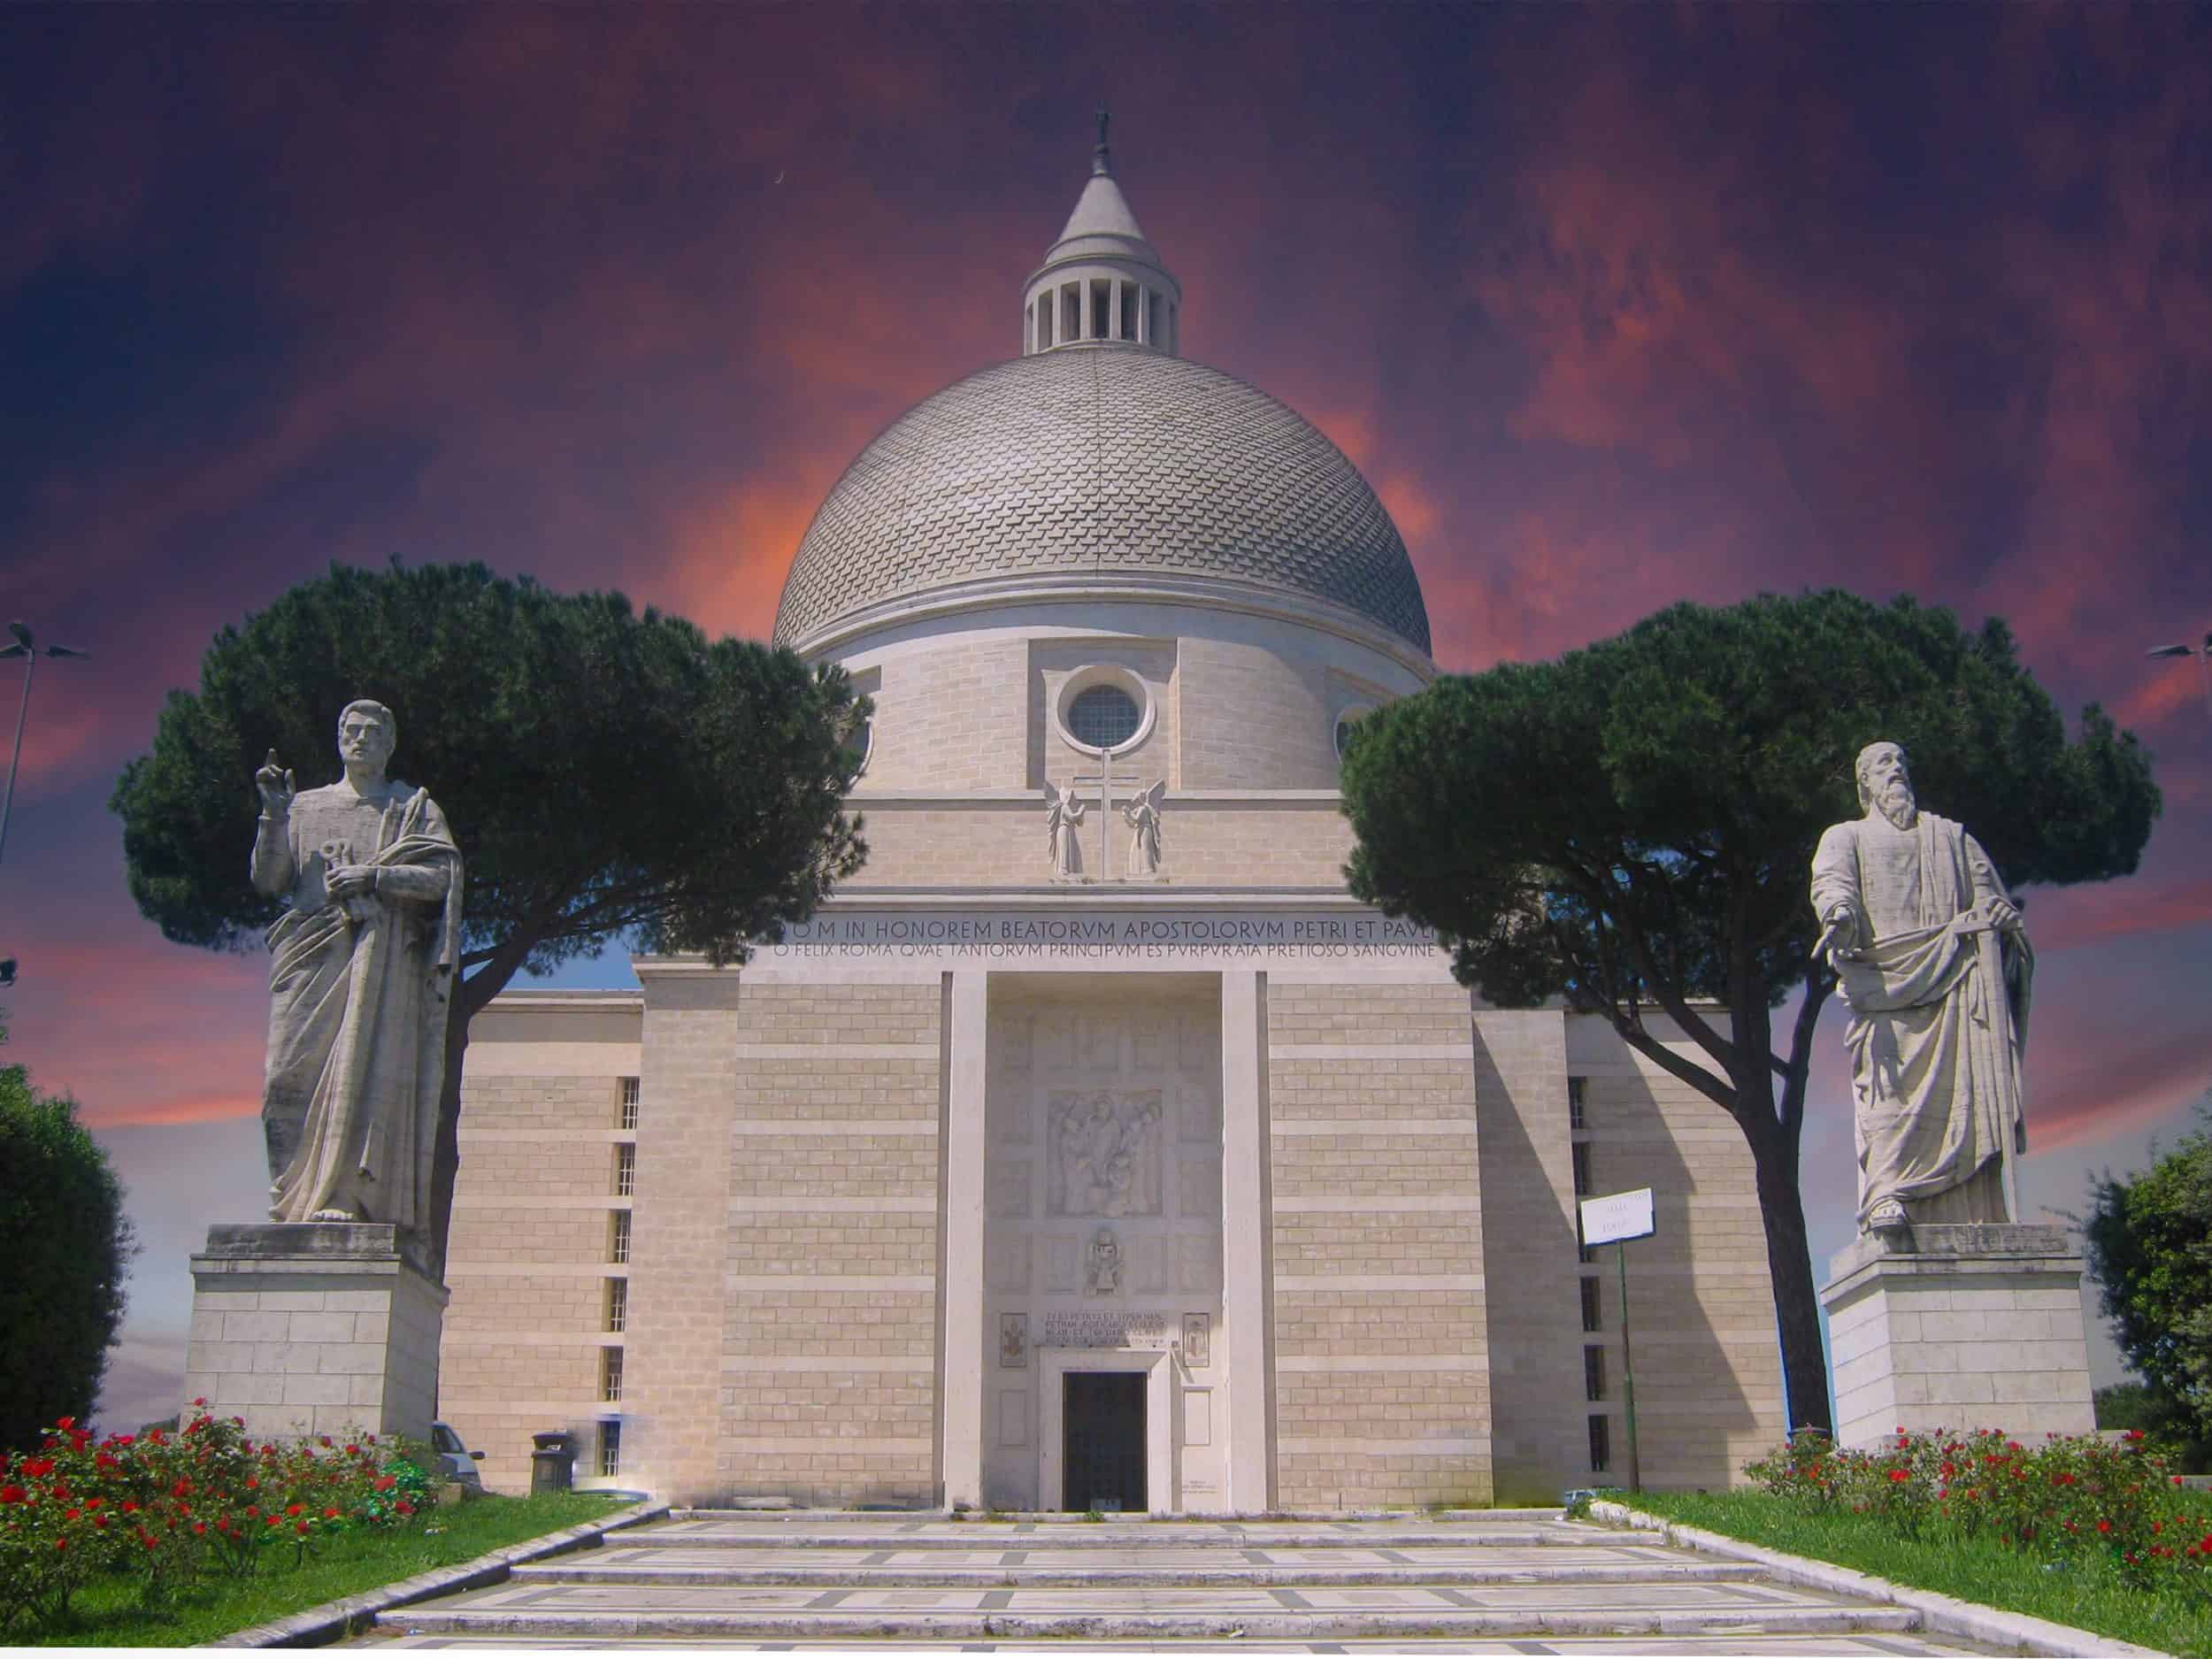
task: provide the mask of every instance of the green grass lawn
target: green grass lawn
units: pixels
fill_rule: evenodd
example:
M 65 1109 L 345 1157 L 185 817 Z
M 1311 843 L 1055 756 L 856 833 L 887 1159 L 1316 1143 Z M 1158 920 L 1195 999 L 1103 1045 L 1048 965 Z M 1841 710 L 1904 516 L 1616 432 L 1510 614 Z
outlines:
M 149 1612 L 139 1606 L 139 1580 L 111 1578 L 90 1584 L 73 1602 L 73 1628 L 45 1637 L 44 1645 L 179 1646 L 209 1642 L 233 1632 L 604 1516 L 636 1502 L 571 1492 L 522 1498 L 494 1497 L 442 1506 L 429 1515 L 426 1526 L 403 1532 L 359 1532 L 328 1540 L 299 1568 L 288 1571 L 288 1555 L 276 1553 L 249 1579 L 212 1579 L 161 1612 Z M 12 1643 L 39 1640 L 20 1624 L 5 1637 Z
M 1895 1582 L 2050 1620 L 2192 1659 L 2212 1659 L 2212 1597 L 2174 1589 L 2158 1594 L 2130 1585 L 2102 1560 L 2071 1561 L 2054 1566 L 1988 1537 L 1901 1538 L 1873 1516 L 1814 1513 L 1763 1493 L 1741 1491 L 1721 1494 L 1648 1493 L 1604 1494 L 1653 1514 L 1749 1542 L 1868 1572 Z

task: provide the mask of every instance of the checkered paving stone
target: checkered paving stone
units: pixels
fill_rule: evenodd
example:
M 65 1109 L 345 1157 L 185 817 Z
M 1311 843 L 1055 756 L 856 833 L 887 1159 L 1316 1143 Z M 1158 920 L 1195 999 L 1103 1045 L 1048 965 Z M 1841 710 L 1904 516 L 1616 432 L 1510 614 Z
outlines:
M 1651 1542 L 1648 1536 L 1564 1522 L 1555 1515 L 1519 1517 L 1517 1525 L 1410 1517 L 1351 1524 L 1325 1522 L 984 1525 L 924 1517 L 759 1518 L 695 1516 L 622 1531 L 601 1546 L 521 1567 L 506 1582 L 392 1611 L 364 1641 L 412 1646 L 710 1646 L 749 1652 L 824 1650 L 878 1643 L 950 1651 L 1029 1652 L 1211 1651 L 1356 1654 L 1377 1640 L 1396 1651 L 1481 1654 L 1600 1653 L 1912 1655 L 1981 1651 L 1919 1633 L 1917 1614 L 1777 1583 L 1746 1566 Z
M 1199 364 L 1134 347 L 1103 346 L 1050 351 L 1003 363 L 954 383 L 899 418 L 855 459 L 818 511 L 787 575 L 773 635 L 791 644 L 876 603 L 964 582 L 1034 574 L 1156 572 L 1286 589 L 1344 607 L 1427 651 L 1431 632 L 1420 590 L 1399 531 L 1356 465 L 1302 416 L 1256 388 Z

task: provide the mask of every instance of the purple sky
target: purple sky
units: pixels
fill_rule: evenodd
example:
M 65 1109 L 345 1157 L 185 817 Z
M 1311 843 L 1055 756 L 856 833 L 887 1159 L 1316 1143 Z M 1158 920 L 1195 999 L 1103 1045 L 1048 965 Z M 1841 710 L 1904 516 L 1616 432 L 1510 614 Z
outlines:
M 2032 669 L 2070 711 L 2100 700 L 2153 749 L 2168 806 L 2136 878 L 2027 898 L 2041 966 L 2030 1064 L 2033 1199 L 2077 1205 L 2085 1168 L 2134 1162 L 2212 1080 L 2212 718 L 2190 667 L 2141 654 L 2212 628 L 2212 12 L 2189 7 L 1011 7 L 14 8 L 0 26 L 0 610 L 97 657 L 41 670 L 0 886 L 0 951 L 22 957 L 8 1056 L 76 1097 L 119 1159 L 147 1243 L 106 1408 L 120 1427 L 174 1404 L 191 1247 L 209 1222 L 255 1214 L 262 965 L 166 946 L 126 897 L 107 791 L 213 633 L 329 563 L 479 557 L 564 588 L 611 586 L 721 630 L 762 634 L 810 514 L 854 451 L 915 400 L 1017 348 L 1021 281 L 1058 229 L 1087 173 L 1093 103 L 1111 97 L 1118 172 L 1142 224 L 1186 287 L 1186 350 L 1284 397 L 1353 455 L 1395 514 L 1422 577 L 1444 667 L 1540 657 L 1616 631 L 1663 603 L 1833 584 L 2007 618 Z M 1841 1244 L 1851 1184 L 1839 1022 L 1824 1025 L 1805 1169 L 1818 1251 Z

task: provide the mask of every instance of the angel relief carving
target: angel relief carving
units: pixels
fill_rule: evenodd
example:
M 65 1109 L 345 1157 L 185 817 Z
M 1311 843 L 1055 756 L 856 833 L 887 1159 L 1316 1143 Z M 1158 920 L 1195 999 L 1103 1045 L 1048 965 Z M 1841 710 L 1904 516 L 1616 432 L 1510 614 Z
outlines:
M 1042 786 L 1046 806 L 1048 844 L 1051 874 L 1054 879 L 1073 879 L 1080 874 L 1080 853 L 1077 832 L 1086 812 L 1083 803 L 1076 799 L 1072 786 L 1064 790 L 1048 781 Z
M 1164 1110 L 1158 1091 L 1134 1094 L 1088 1091 L 1054 1094 L 1049 1107 L 1052 1168 L 1049 1214 L 1071 1216 L 1156 1216 L 1162 1213 L 1160 1126 Z
M 1131 876 L 1156 876 L 1161 862 L 1161 816 L 1167 780 L 1163 780 L 1140 792 L 1122 807 L 1123 816 L 1132 829 L 1127 870 Z

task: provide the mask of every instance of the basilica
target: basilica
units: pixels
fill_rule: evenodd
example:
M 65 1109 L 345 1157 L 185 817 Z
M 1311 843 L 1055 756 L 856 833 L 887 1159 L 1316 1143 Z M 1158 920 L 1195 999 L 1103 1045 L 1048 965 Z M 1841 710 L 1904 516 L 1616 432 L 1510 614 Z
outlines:
M 782 590 L 777 641 L 846 668 L 875 706 L 850 803 L 866 815 L 867 864 L 815 918 L 738 967 L 641 957 L 634 992 L 510 991 L 472 1022 L 441 1361 L 440 1415 L 480 1450 L 491 1487 L 526 1487 L 534 1432 L 576 1433 L 582 1484 L 647 1490 L 679 1502 L 1221 1513 L 1542 1501 L 1628 1477 L 1630 1360 L 1640 1476 L 1649 1486 L 1724 1486 L 1785 1429 L 1772 1301 L 1750 1159 L 1730 1118 L 1586 1017 L 1489 1007 L 1455 982 L 1432 938 L 1349 897 L 1338 757 L 1352 723 L 1436 674 L 1423 591 L 1396 526 L 1359 471 L 1320 431 L 1263 391 L 1181 355 L 1185 291 L 1133 216 L 1102 139 L 1071 215 L 1009 309 L 1020 351 L 925 399 L 861 451 L 818 510 Z M 1653 1188 L 1655 1231 L 1619 1250 L 1581 1244 L 1577 1196 Z

